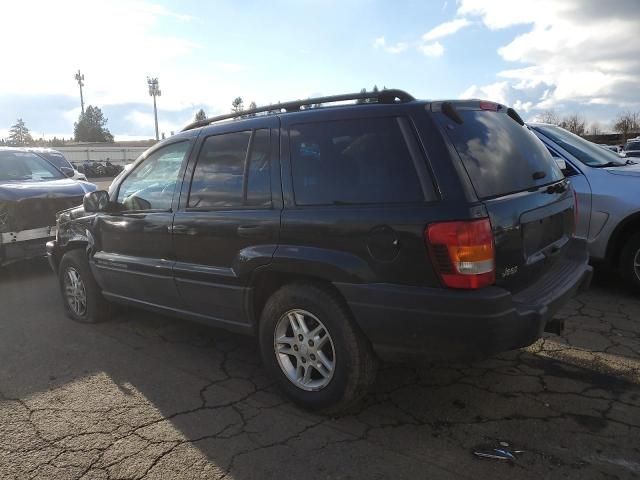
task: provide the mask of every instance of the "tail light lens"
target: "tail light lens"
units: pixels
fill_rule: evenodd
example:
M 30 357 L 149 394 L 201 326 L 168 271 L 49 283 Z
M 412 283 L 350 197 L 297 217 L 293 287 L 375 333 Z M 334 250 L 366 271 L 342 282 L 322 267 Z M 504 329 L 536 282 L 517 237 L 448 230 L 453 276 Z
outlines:
M 478 289 L 495 283 L 495 252 L 493 235 L 489 218 L 467 221 L 443 222 L 431 224 L 426 228 L 425 235 L 427 246 L 434 264 L 445 286 L 453 288 L 470 289 Z

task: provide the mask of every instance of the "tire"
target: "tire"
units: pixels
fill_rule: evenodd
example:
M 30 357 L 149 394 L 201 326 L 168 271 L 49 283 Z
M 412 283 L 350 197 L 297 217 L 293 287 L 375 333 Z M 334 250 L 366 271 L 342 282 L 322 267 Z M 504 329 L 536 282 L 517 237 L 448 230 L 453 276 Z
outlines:
M 269 298 L 262 312 L 260 320 L 259 337 L 262 360 L 269 374 L 279 385 L 284 393 L 295 403 L 307 409 L 331 415 L 346 413 L 355 407 L 375 381 L 377 370 L 377 360 L 368 341 L 356 326 L 348 309 L 340 297 L 330 290 L 311 284 L 290 284 L 282 287 Z M 295 322 L 300 328 L 300 315 L 304 318 L 309 332 L 319 331 L 316 336 L 308 335 L 301 329 L 303 340 L 292 330 Z M 300 379 L 304 385 L 297 383 L 291 376 L 301 377 L 309 370 L 311 374 Z M 287 338 L 280 346 L 276 346 L 276 338 Z M 325 365 L 332 365 L 331 374 Z M 317 346 L 312 343 L 312 338 L 316 339 Z M 302 358 L 306 358 L 306 365 L 302 364 Z
M 621 254 L 620 261 L 620 270 L 623 277 L 633 285 L 636 289 L 640 289 L 640 232 L 631 235 L 624 244 Z
M 84 323 L 96 323 L 108 320 L 112 313 L 112 304 L 104 298 L 91 272 L 84 249 L 75 249 L 64 254 L 59 266 L 59 283 L 67 316 L 73 320 Z M 81 286 L 74 289 L 72 277 L 79 281 Z M 71 290 L 76 291 L 75 302 L 71 297 Z M 77 299 L 83 296 L 79 291 L 84 291 L 84 303 Z

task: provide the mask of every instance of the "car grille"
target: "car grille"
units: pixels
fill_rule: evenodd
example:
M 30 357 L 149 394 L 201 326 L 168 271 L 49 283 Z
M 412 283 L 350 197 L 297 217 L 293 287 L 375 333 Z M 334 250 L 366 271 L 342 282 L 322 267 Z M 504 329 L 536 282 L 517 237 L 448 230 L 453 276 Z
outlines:
M 72 197 L 38 199 L 27 199 L 16 202 L 5 203 L 2 207 L 3 212 L 5 212 L 3 224 L 1 230 L 6 231 L 12 231 L 16 232 L 41 227 L 55 225 L 57 212 L 82 204 L 82 196 L 74 196 Z

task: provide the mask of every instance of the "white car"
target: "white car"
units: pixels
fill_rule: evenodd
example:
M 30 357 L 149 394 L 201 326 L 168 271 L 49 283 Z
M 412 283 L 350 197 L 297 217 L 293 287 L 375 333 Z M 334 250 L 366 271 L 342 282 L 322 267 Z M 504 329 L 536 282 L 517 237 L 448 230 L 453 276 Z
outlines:
M 76 170 L 61 152 L 50 148 L 41 148 L 35 147 L 33 148 L 28 148 L 27 150 L 37 154 L 52 164 L 70 178 L 80 181 L 88 182 L 86 175 Z M 68 170 L 73 170 L 73 175 L 68 175 L 68 173 L 72 173 Z

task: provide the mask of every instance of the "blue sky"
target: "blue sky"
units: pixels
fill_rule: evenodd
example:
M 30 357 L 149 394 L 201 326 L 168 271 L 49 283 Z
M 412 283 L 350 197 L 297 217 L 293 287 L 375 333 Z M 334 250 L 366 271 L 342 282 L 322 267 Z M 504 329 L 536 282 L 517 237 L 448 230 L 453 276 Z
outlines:
M 85 103 L 100 106 L 109 120 L 108 126 L 118 139 L 153 137 L 152 103 L 146 88 L 146 75 L 159 76 L 162 95 L 158 100 L 160 129 L 168 134 L 189 122 L 200 107 L 210 115 L 228 111 L 233 97 L 242 96 L 247 104 L 254 99 L 258 104 L 354 91 L 375 85 L 405 89 L 418 98 L 480 97 L 513 105 L 527 119 L 551 108 L 561 115 L 576 112 L 606 128 L 620 110 L 640 110 L 640 48 L 635 40 L 640 19 L 640 5 L 637 0 L 618 0 L 606 3 L 594 0 L 541 0 L 377 1 L 371 0 L 175 1 L 126 1 L 62 0 L 55 2 L 29 0 L 3 5 L 4 28 L 0 30 L 0 44 L 11 45 L 20 39 L 20 49 L 5 49 L 3 63 L 14 66 L 0 75 L 0 138 L 18 117 L 23 118 L 36 136 L 70 136 L 80 109 L 77 86 L 72 76 L 79 67 L 85 75 Z

